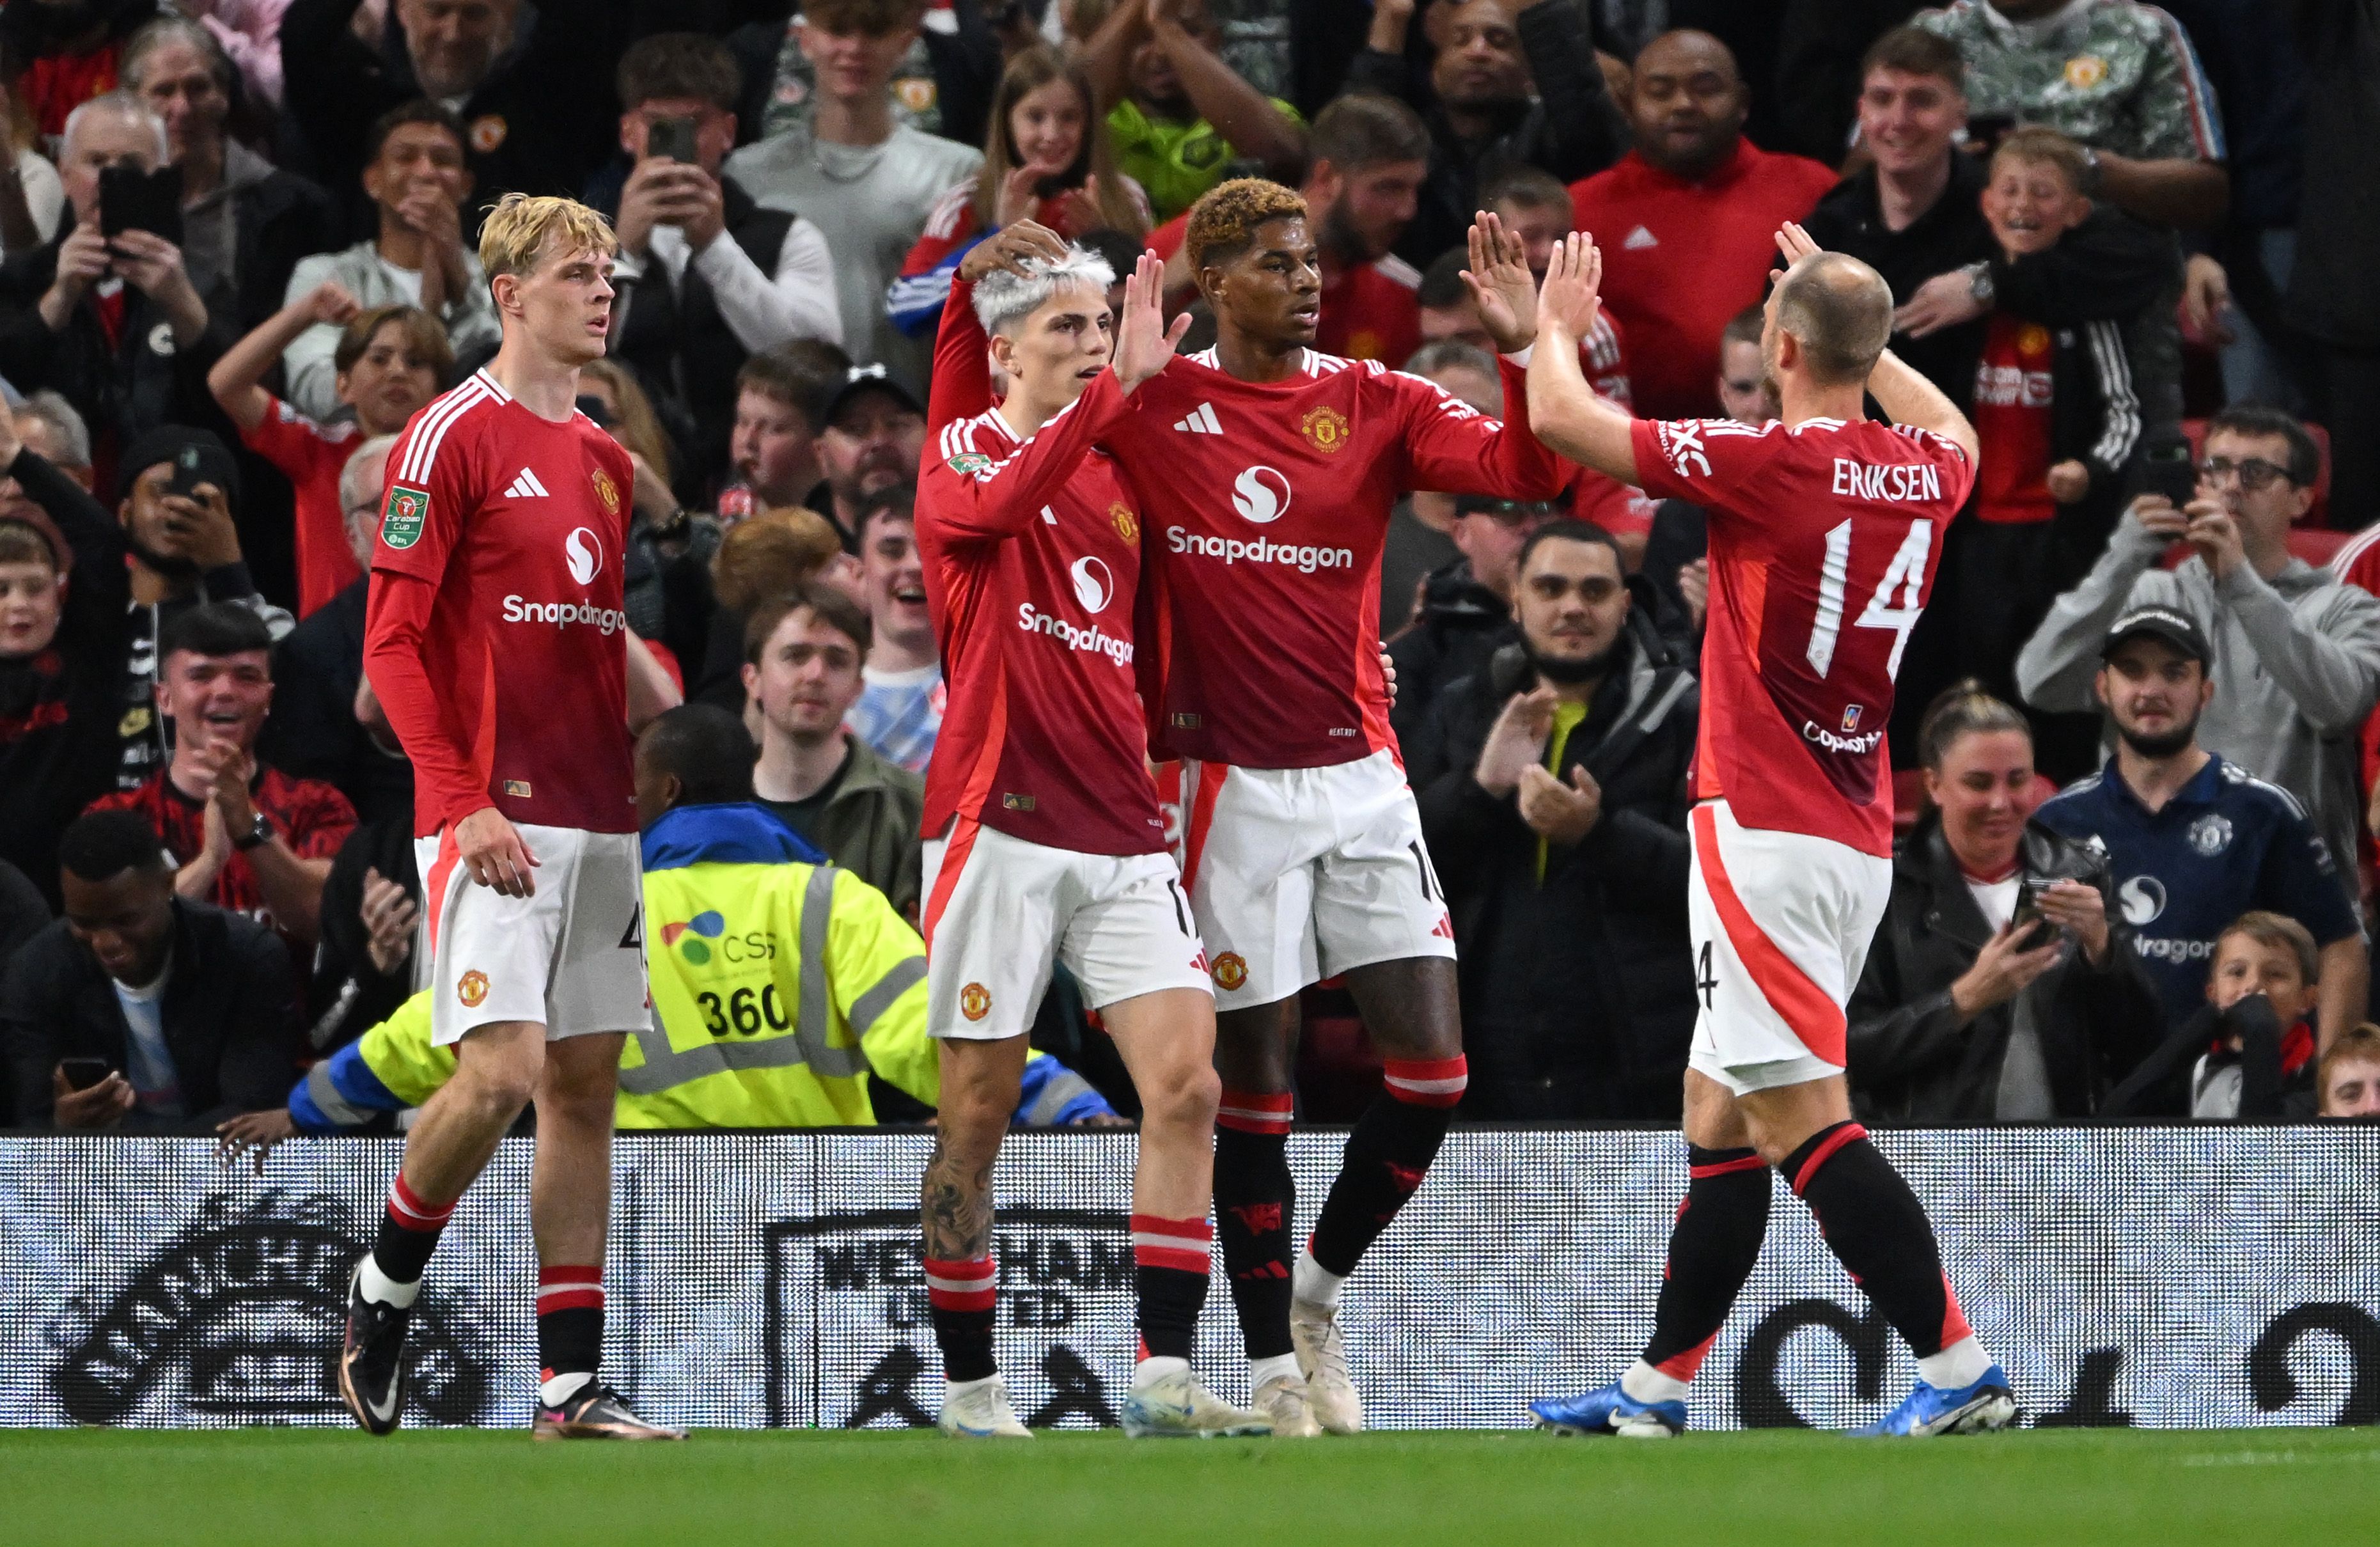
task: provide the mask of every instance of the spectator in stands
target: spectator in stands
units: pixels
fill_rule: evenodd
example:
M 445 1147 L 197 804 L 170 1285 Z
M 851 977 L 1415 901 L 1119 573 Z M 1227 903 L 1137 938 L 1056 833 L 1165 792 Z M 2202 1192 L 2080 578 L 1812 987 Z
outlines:
M 205 1132 L 237 1112 L 269 1108 L 278 1102 L 290 1073 L 297 1032 L 293 974 L 286 948 L 271 930 L 252 920 L 176 895 L 173 872 L 149 823 L 133 811 L 109 811 L 80 817 L 59 842 L 65 914 L 18 950 L 0 984 L 0 1037 L 14 1085 L 11 1120 L 16 1126 L 69 1131 Z M 78 1089 L 65 1062 L 96 1058 L 108 1066 L 105 1078 Z
M 1762 298 L 1779 225 L 1803 218 L 1836 180 L 1820 164 L 1762 151 L 1742 137 L 1748 96 L 1733 57 L 1719 41 L 1702 31 L 1679 30 L 1657 37 L 1635 59 L 1630 107 L 1635 147 L 1615 165 L 1572 186 L 1575 225 L 1592 236 L 1606 256 L 1601 297 L 1624 328 L 1634 361 L 1631 375 L 1636 411 L 1649 418 L 1699 417 L 1711 411 L 1720 335 L 1730 318 Z
M 958 262 L 978 240 L 1021 219 L 1030 219 L 1075 241 L 1103 229 L 1136 238 L 1148 231 L 1152 218 L 1146 193 L 1135 180 L 1117 169 L 1107 125 L 1098 115 L 1087 72 L 1080 57 L 1038 44 L 1012 55 L 1002 72 L 982 164 L 972 177 L 952 187 L 939 201 L 886 297 L 893 320 L 905 333 L 932 338 Z
M 1456 247 L 1441 254 L 1424 271 L 1415 292 L 1418 331 L 1425 346 L 1455 342 L 1494 356 L 1495 344 L 1479 316 L 1475 302 L 1462 276 L 1468 264 L 1467 250 Z
M 602 18 L 565 5 L 524 14 L 523 0 L 292 0 L 280 30 L 285 78 L 282 142 L 298 152 L 292 164 L 347 202 L 351 235 L 372 229 L 372 214 L 353 199 L 359 174 L 373 156 L 373 125 L 391 110 L 423 97 L 443 104 L 462 122 L 468 170 L 482 209 L 507 192 L 576 193 L 605 153 L 613 107 L 599 83 L 610 79 L 611 29 Z M 467 237 L 476 239 L 476 212 L 465 221 Z
M 0 373 L 21 391 L 53 386 L 86 419 L 100 443 L 96 460 L 103 490 L 116 487 L 116 453 L 159 423 L 212 413 L 202 384 L 206 359 L 229 338 L 229 324 L 211 339 L 209 308 L 191 281 L 178 247 L 160 235 L 132 228 L 103 236 L 100 210 L 101 172 L 112 166 L 152 172 L 165 160 L 164 126 L 139 97 L 120 91 L 91 99 L 70 114 L 61 154 L 60 174 L 75 217 L 53 242 L 0 264 Z
M 128 592 L 120 536 L 64 466 L 89 457 L 79 418 L 54 393 L 41 393 L 14 413 L 0 412 L 0 791 L 6 791 L 8 817 L 0 822 L 0 859 L 18 870 L 55 904 L 57 838 L 84 806 L 113 785 L 124 669 L 120 652 Z M 53 508 L 70 512 L 64 522 L 49 514 Z
M 761 730 L 754 786 L 757 799 L 833 861 L 882 891 L 904 918 L 915 921 L 921 902 L 923 783 L 919 777 L 887 761 L 843 726 L 860 693 L 872 635 L 868 614 L 840 590 L 812 582 L 758 604 L 747 618 L 744 685 L 759 712 Z
M 1512 610 L 1519 634 L 1474 676 L 1447 687 L 1407 749 L 1407 766 L 1462 950 L 1462 1003 L 1472 1073 L 1465 1110 L 1493 1119 L 1645 1121 L 1675 1116 L 1696 1005 L 1683 901 L 1688 866 L 1685 784 L 1700 705 L 1694 676 L 1659 639 L 1608 536 L 1587 523 L 1559 521 L 1538 528 L 1523 551 Z
M 130 36 L 160 15 L 158 0 L 85 0 L 79 5 L 54 0 L 36 0 L 0 9 L 0 72 L 37 135 L 49 140 L 60 137 L 73 108 L 113 87 L 118 79 L 123 48 Z
M 772 600 L 815 580 L 832 583 L 865 613 L 864 594 L 857 577 L 858 560 L 844 551 L 840 535 L 825 517 L 796 507 L 761 512 L 728 529 L 711 563 L 713 611 L 698 669 L 689 668 L 688 681 L 696 685 L 692 697 L 746 714 L 757 741 L 760 734 L 757 712 L 742 678 L 747 659 L 746 627 L 752 613 Z
M 1860 1112 L 1869 1120 L 1922 1126 L 2088 1118 L 2162 1035 L 2162 1006 L 2124 924 L 2109 918 L 2107 857 L 2029 819 L 2037 803 L 2032 733 L 2022 713 L 1970 679 L 1938 696 L 1923 718 L 1918 750 L 1927 799 L 1923 816 L 1895 849 L 1891 898 L 1848 1007 L 1848 1073 Z
M 360 181 L 377 216 L 376 234 L 344 250 L 310 255 L 292 272 L 285 301 L 294 306 L 332 283 L 364 310 L 416 307 L 440 321 L 451 356 L 480 361 L 490 356 L 500 338 L 500 327 L 476 251 L 465 238 L 463 211 L 474 193 L 460 120 L 438 104 L 420 100 L 394 108 L 372 124 Z M 328 422 L 340 411 L 337 356 L 346 319 L 318 321 L 285 344 L 285 399 L 310 419 Z
M 273 659 L 273 706 L 259 745 L 261 760 L 294 779 L 326 782 L 347 798 L 361 823 L 394 822 L 410 841 L 413 789 L 412 767 L 383 725 L 370 725 L 358 710 L 370 558 L 381 521 L 387 457 L 397 437 L 384 433 L 356 445 L 337 478 L 343 537 L 358 569 L 356 578 L 282 640 Z
M 291 0 L 178 0 L 180 10 L 199 20 L 233 61 L 249 99 L 266 108 L 278 108 L 283 97 L 283 76 L 279 35 L 280 24 Z
M 896 488 L 914 497 L 926 430 L 922 403 L 898 377 L 881 366 L 854 366 L 826 400 L 815 447 L 831 500 L 822 508 L 843 535 L 846 547 L 856 552 L 861 519 L 871 498 Z
M 1460 557 L 1426 577 L 1412 624 L 1388 646 L 1399 685 L 1390 720 L 1400 737 L 1417 730 L 1439 691 L 1457 679 L 1477 676 L 1492 654 L 1512 637 L 1515 591 L 1521 555 L 1532 534 L 1558 516 L 1555 506 L 1469 494 L 1454 498 L 1449 536 Z
M 1453 541 L 1456 496 L 1416 490 L 1393 506 L 1382 554 L 1379 621 L 1382 637 L 1393 640 L 1412 622 L 1419 607 L 1423 584 L 1429 575 L 1459 561 L 1463 555 Z M 1481 414 L 1497 418 L 1502 413 L 1503 394 L 1491 342 L 1476 346 L 1460 339 L 1449 338 L 1422 345 L 1403 364 L 1404 372 L 1426 378 Z M 1464 306 L 1472 305 L 1465 288 Z
M 1969 412 L 1979 439 L 1979 473 L 1955 588 L 1947 601 L 1958 621 L 1955 659 L 1996 694 L 2014 695 L 2013 663 L 2063 583 L 2098 553 L 2117 516 L 2138 443 L 2139 409 L 2119 326 L 2111 321 L 2052 330 L 2001 311 L 1988 317 Z M 1995 239 L 2010 262 L 2053 248 L 2088 216 L 2087 169 L 2080 146 L 2052 129 L 2027 127 L 2005 136 L 1992 154 L 1982 206 Z
M 16 256 L 46 244 L 55 235 L 65 206 L 65 192 L 55 166 L 36 147 L 43 142 L 17 110 L 17 101 L 5 79 L 0 79 L 0 259 Z
M 1706 615 L 1708 590 L 1706 512 L 1689 501 L 1672 499 L 1662 502 L 1651 523 L 1641 568 L 1661 594 L 1684 636 L 1698 644 Z M 1716 393 L 1723 417 L 1745 424 L 1763 425 L 1779 417 L 1780 409 L 1774 383 L 1768 377 L 1759 344 L 1766 319 L 1762 307 L 1755 305 L 1732 317 L 1722 332 Z M 1698 648 L 1689 654 L 1698 662 Z
M 1366 47 L 1350 65 L 1344 90 L 1378 93 L 1405 101 L 1425 113 L 1431 152 L 1416 213 L 1396 250 L 1416 267 L 1462 242 L 1494 178 L 1519 167 L 1533 167 L 1568 183 L 1610 166 L 1626 146 L 1626 122 L 1597 64 L 1588 18 L 1581 6 L 1554 0 L 1451 0 L 1432 6 L 1424 29 L 1432 46 L 1425 84 L 1410 62 L 1407 41 L 1416 0 L 1377 0 Z
M 981 5 L 935 4 L 926 13 L 918 35 L 893 64 L 885 92 L 894 121 L 921 132 L 972 145 L 982 143 L 1003 55 L 1029 43 L 1012 24 L 995 36 Z M 738 60 L 745 83 L 739 116 L 746 138 L 770 138 L 808 126 L 819 106 L 818 67 L 802 46 L 801 7 L 789 16 L 750 23 L 727 35 L 726 43 Z M 757 7 L 764 11 L 783 9 L 772 3 Z
M 717 503 L 721 523 L 727 527 L 760 510 L 798 506 L 809 503 L 825 477 L 818 457 L 817 440 L 825 428 L 824 406 L 850 371 L 849 358 L 839 349 L 818 342 L 780 347 L 753 355 L 738 372 L 736 405 L 729 445 L 726 485 Z
M 2229 192 L 2215 100 L 2186 35 L 2168 14 L 2135 0 L 1954 0 L 1947 8 L 1921 13 L 1912 22 L 1955 42 L 1966 64 L 1965 92 L 1975 123 L 2043 124 L 2090 148 L 2095 196 L 2161 229 L 2206 229 L 2222 220 Z M 2175 313 L 2181 297 L 2180 248 L 2168 238 L 2164 245 L 2162 290 L 2127 334 L 2142 394 L 2145 438 L 2153 445 L 2168 444 L 2177 432 L 2180 417 L 2180 339 Z
M 614 205 L 619 250 L 609 353 L 628 365 L 692 465 L 708 470 L 724 459 L 735 405 L 737 372 L 751 355 L 797 338 L 844 339 L 833 259 L 820 225 L 799 213 L 761 208 L 747 189 L 722 169 L 736 138 L 739 79 L 735 60 L 719 41 L 689 31 L 647 37 L 630 47 L 618 67 L 619 144 L 631 162 Z M 656 127 L 691 122 L 690 161 L 654 152 L 652 139 Z
M 226 124 L 237 87 L 237 68 L 212 33 L 195 20 L 169 15 L 145 27 L 127 43 L 120 67 L 124 86 L 142 98 L 166 127 L 170 163 L 181 173 L 183 233 L 179 242 L 190 279 L 211 310 L 239 332 L 252 328 L 280 307 L 292 271 L 300 259 L 332 245 L 335 227 L 332 204 L 322 190 L 300 177 L 283 171 L 227 134 Z
M 313 959 L 308 1007 L 307 1042 L 316 1055 L 348 1045 L 393 1014 L 414 993 L 415 951 L 421 932 L 420 884 L 415 850 L 410 805 L 403 812 L 360 823 L 340 847 L 322 891 L 321 938 Z M 370 688 L 360 688 L 354 713 L 377 713 L 377 702 L 364 703 Z
M 1226 177 L 1234 163 L 1254 164 L 1266 176 L 1288 183 L 1306 162 L 1304 130 L 1294 107 L 1280 98 L 1268 98 L 1238 75 L 1218 52 L 1222 36 L 1206 0 L 1119 0 L 1083 50 L 1097 99 L 1103 107 L 1119 166 L 1144 189 L 1156 220 L 1171 220 Z
M 2325 420 L 2335 432 L 2332 500 L 2338 525 L 2353 528 L 2380 518 L 2380 443 L 2367 428 L 2380 421 L 2380 304 L 2370 280 L 2380 262 L 2380 160 L 2371 150 L 2380 140 L 2380 16 L 2352 0 L 2309 0 L 2297 7 L 2301 47 L 2308 69 L 2302 124 L 2305 160 L 2295 261 L 2287 283 L 2285 317 L 2311 344 L 2310 382 Z M 2269 27 L 2277 20 L 2267 10 L 2258 19 Z
M 614 359 L 605 357 L 581 368 L 578 408 L 630 453 L 635 470 L 631 524 L 625 554 L 625 591 L 624 606 L 632 630 L 650 643 L 660 642 L 680 664 L 699 666 L 713 605 L 708 568 L 720 545 L 722 529 L 713 516 L 686 507 L 673 486 L 674 464 L 669 442 L 651 403 L 635 375 Z
M 909 492 L 895 486 L 871 497 L 859 529 L 862 583 L 871 626 L 871 642 L 863 669 L 864 688 L 846 718 L 847 728 L 883 758 L 912 773 L 922 774 L 939 735 L 946 698 L 938 647 L 928 608 Z
M 2352 1028 L 2337 1039 L 2320 1059 L 2317 1068 L 2318 1116 L 2326 1119 L 2374 1121 L 2380 1118 L 2380 1028 L 2367 1022 Z
M 2306 1119 L 2315 1113 L 2316 1037 L 2307 1019 L 2318 1000 L 2321 962 L 2313 936 L 2300 921 L 2278 912 L 2251 911 L 2232 921 L 2216 939 L 2205 991 L 2206 1004 L 2172 1032 L 2109 1096 L 2106 1114 L 2119 1117 L 2184 1117 L 2212 1121 Z
M 257 918 L 275 928 L 304 960 L 319 935 L 319 900 L 332 858 L 357 822 L 353 806 L 337 790 L 318 781 L 295 779 L 259 761 L 254 750 L 273 699 L 272 639 L 262 620 L 245 607 L 219 604 L 186 611 L 168 626 L 161 641 L 158 713 L 172 724 L 172 761 L 138 788 L 103 795 L 91 809 L 137 811 L 158 831 L 177 869 L 174 884 L 178 895 Z
M 833 259 L 842 319 L 841 343 L 856 361 L 882 363 L 910 383 L 924 384 L 930 346 L 899 332 L 883 304 L 885 292 L 944 191 L 980 165 L 981 152 L 895 122 L 886 90 L 896 64 L 917 37 L 924 0 L 806 0 L 799 26 L 801 46 L 819 68 L 817 104 L 808 122 L 735 152 L 725 163 L 726 174 L 768 209 L 800 213 L 820 227 Z
M 209 389 L 239 432 L 242 444 L 279 469 L 294 491 L 299 618 L 308 616 L 362 578 L 368 560 L 358 560 L 347 531 L 347 515 L 338 485 L 356 447 L 370 438 L 396 434 L 435 396 L 455 364 L 446 335 L 434 316 L 419 307 L 398 305 L 364 310 L 336 281 L 327 279 L 298 298 L 223 355 L 208 373 Z M 336 328 L 339 336 L 331 360 L 336 402 L 354 415 L 326 422 L 275 396 L 261 384 L 294 339 L 319 327 Z
M 2027 702 L 2048 712 L 2089 709 L 2096 645 L 2118 615 L 2146 605 L 2180 611 L 2215 644 L 2212 705 L 2203 739 L 2245 770 L 2281 787 L 2304 807 L 2335 859 L 2351 865 L 2362 811 L 2352 738 L 2380 695 L 2380 600 L 2290 554 L 2289 527 L 2310 508 L 2319 451 L 2300 422 L 2273 409 L 2229 408 L 2210 420 L 2194 499 L 2179 511 L 2161 494 L 2142 494 L 2117 525 L 2105 554 L 2074 589 L 2058 597 L 2016 662 L 2016 677 Z M 2194 554 L 2172 571 L 2158 567 L 2158 560 L 2176 540 L 2188 542 Z
M 2319 945 L 2320 1027 L 2331 1037 L 2362 1018 L 2369 972 L 2365 943 L 2333 850 L 2291 795 L 2202 746 L 2199 723 L 2211 703 L 2241 686 L 2236 675 L 2210 676 L 2210 649 L 2201 625 L 2186 611 L 2160 602 L 2124 612 L 2106 631 L 2094 688 L 2115 729 L 2116 749 L 2101 773 L 2074 784 L 2037 810 L 2036 821 L 2068 838 L 2096 843 L 2108 855 L 2116 904 L 2164 1005 L 2167 1025 L 2179 1026 L 2204 1003 L 2206 969 L 2219 934 L 2230 920 L 2252 909 L 2283 913 L 2305 925 Z

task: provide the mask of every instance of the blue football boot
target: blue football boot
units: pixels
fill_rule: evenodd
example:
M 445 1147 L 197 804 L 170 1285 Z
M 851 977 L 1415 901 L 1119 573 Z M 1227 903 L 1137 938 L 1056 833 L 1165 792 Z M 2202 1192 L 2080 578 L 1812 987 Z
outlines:
M 1681 1400 L 1644 1403 L 1629 1397 L 1617 1383 L 1569 1398 L 1541 1400 L 1528 1405 L 1539 1427 L 1559 1434 L 1611 1435 L 1627 1438 L 1659 1439 L 1673 1437 L 1685 1430 L 1687 1419 L 1685 1404 Z
M 1996 1363 L 1975 1383 L 1954 1390 L 1940 1390 L 1921 1380 L 1910 1395 L 1892 1411 L 1877 1422 L 1851 1431 L 1856 1437 L 1915 1437 L 1986 1432 L 2010 1426 L 2019 1414 L 2007 1376 Z

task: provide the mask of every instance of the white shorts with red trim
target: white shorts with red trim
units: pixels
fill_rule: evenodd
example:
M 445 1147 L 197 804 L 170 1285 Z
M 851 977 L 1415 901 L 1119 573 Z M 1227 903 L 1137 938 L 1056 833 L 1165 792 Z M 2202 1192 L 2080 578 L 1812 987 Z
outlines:
M 1220 1011 L 1281 1002 L 1320 979 L 1381 961 L 1456 955 L 1450 915 L 1424 842 L 1416 803 L 1393 752 L 1382 750 L 1356 761 L 1318 768 L 1271 770 L 1184 761 L 1182 775 L 1185 878 L 1202 938 L 1207 942 Z
M 1085 853 L 1035 844 L 960 818 L 947 836 L 925 842 L 923 871 L 930 1035 L 941 1038 L 991 1041 L 1026 1032 L 1059 960 L 1064 961 L 1094 1010 L 1163 989 L 1191 989 L 1208 993 L 1206 958 L 1170 853 L 1121 856 Z
M 1890 897 L 1891 861 L 1832 840 L 1798 833 L 1742 828 L 1723 799 L 1702 802 L 1691 811 L 1690 934 L 1700 1003 L 1689 1066 L 1739 1093 L 1812 1081 L 1843 1072 L 1846 1062 L 1846 1007 Z
M 531 872 L 536 891 L 528 897 L 510 897 L 475 883 L 455 849 L 451 829 L 415 841 L 430 937 L 432 1042 L 449 1046 L 480 1025 L 517 1021 L 541 1023 L 549 1041 L 584 1034 L 642 1031 L 652 1025 L 644 952 L 639 836 L 517 823 L 515 828 L 540 864 Z

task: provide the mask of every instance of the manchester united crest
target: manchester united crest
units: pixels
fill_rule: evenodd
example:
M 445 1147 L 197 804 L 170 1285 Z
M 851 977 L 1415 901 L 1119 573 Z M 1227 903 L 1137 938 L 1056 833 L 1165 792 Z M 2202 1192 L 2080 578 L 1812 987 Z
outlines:
M 591 480 L 594 490 L 607 515 L 617 515 L 620 504 L 620 493 L 617 485 L 603 469 L 598 469 L 592 471 Z
M 978 982 L 969 982 L 963 987 L 960 995 L 960 1008 L 963 1015 L 969 1021 L 979 1021 L 987 1016 L 991 1006 L 991 994 L 985 986 Z
M 1309 411 L 1301 421 L 1300 432 L 1317 450 L 1326 454 L 1335 454 L 1347 445 L 1351 435 L 1351 427 L 1347 419 L 1334 408 L 1323 407 Z
M 1109 514 L 1114 529 L 1120 537 L 1128 543 L 1137 543 L 1139 526 L 1134 512 L 1119 501 L 1111 505 Z
M 462 975 L 457 984 L 457 997 L 467 1008 L 476 1008 L 485 1000 L 490 983 L 485 974 L 478 969 L 470 969 Z
M 1247 977 L 1246 964 L 1239 953 L 1226 952 L 1213 958 L 1212 976 L 1217 985 L 1227 991 L 1235 991 L 1245 983 Z

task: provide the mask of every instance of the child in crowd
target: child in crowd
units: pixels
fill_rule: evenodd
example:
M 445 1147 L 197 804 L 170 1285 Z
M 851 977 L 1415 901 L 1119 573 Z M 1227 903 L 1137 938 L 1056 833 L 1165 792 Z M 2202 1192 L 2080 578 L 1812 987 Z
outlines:
M 2319 952 L 2310 932 L 2294 919 L 2261 909 L 2242 914 L 2217 937 L 2206 988 L 2207 1007 L 2191 1017 L 2119 1086 L 2102 1111 L 2108 1116 L 2186 1116 L 2196 1120 L 2302 1119 L 2314 1115 L 2316 1036 L 2309 1021 L 2319 993 Z

